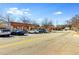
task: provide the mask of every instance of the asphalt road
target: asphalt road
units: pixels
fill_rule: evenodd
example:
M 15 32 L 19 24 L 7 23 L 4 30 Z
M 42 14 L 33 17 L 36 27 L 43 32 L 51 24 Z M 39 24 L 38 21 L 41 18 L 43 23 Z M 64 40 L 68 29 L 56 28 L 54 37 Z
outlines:
M 70 55 L 75 54 L 73 55 L 79 54 L 79 35 L 78 35 L 71 31 L 61 31 L 59 32 L 55 32 L 43 34 L 34 34 L 29 36 L 25 35 L 27 36 L 20 36 L 6 37 L 0 37 L 0 54 L 3 55 L 65 55 L 63 54 L 67 55 L 65 54 L 69 55 L 68 54 Z

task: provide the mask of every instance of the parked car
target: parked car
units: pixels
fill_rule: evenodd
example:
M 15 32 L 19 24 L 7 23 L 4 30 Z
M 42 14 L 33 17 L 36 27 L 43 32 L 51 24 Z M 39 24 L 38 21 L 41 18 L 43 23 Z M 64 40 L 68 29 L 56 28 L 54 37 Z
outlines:
M 37 30 L 32 30 L 28 31 L 30 34 L 38 34 L 40 32 Z
M 25 31 L 21 30 L 13 30 L 11 33 L 11 35 L 24 35 L 25 33 Z
M 38 29 L 39 33 L 47 33 L 48 31 L 44 29 L 39 29 L 39 31 Z
M 39 30 L 34 30 L 34 33 L 38 34 L 39 32 Z
M 11 30 L 6 28 L 0 28 L 0 36 L 10 36 L 11 34 Z

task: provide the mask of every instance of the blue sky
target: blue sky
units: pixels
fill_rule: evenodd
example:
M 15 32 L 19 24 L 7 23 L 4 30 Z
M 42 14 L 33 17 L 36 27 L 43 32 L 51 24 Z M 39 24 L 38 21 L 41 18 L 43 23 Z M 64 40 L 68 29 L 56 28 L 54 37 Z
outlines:
M 15 4 L 11 3 L 7 3 L 3 4 L 0 4 L 0 14 L 3 14 L 7 13 L 11 15 L 13 17 L 17 19 L 17 20 L 14 21 L 19 21 L 18 17 L 22 15 L 26 15 L 27 16 L 33 20 L 39 23 L 41 23 L 42 20 L 44 20 L 44 18 L 49 18 L 47 19 L 52 20 L 53 24 L 61 24 L 65 23 L 65 21 L 70 19 L 70 18 L 76 14 L 79 14 L 79 4 L 75 3 L 70 3 L 72 4 L 68 3 L 62 3 L 64 4 L 60 3 L 24 3 L 26 4 L 22 3 L 13 3 Z

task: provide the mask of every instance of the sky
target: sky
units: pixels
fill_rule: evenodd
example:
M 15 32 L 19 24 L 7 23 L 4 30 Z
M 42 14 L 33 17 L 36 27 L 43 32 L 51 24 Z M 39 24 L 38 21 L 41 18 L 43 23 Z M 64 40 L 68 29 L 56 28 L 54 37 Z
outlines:
M 46 18 L 52 21 L 52 23 L 56 25 L 57 24 L 64 24 L 67 20 L 71 19 L 74 15 L 79 14 L 79 4 L 77 3 L 1 3 L 0 6 L 0 14 L 4 14 L 2 15 L 7 14 L 9 14 L 14 20 L 12 21 L 19 21 L 17 22 L 22 21 L 18 18 L 21 16 L 23 16 L 23 15 L 28 17 L 32 19 L 31 20 L 35 21 L 40 24 L 41 24 L 42 21 Z

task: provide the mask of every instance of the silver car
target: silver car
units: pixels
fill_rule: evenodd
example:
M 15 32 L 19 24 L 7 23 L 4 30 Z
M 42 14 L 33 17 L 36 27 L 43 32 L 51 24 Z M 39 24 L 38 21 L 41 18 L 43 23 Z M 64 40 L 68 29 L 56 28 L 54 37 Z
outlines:
M 0 36 L 10 36 L 11 32 L 10 29 L 2 28 L 0 30 Z

